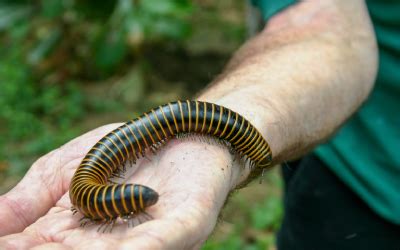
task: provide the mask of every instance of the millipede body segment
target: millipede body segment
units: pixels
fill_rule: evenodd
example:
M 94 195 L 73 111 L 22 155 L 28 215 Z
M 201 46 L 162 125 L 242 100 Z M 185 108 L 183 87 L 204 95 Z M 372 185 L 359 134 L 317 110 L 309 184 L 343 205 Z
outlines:
M 146 150 L 156 150 L 161 143 L 180 134 L 204 134 L 216 137 L 226 142 L 236 152 L 250 161 L 256 168 L 263 169 L 270 166 L 272 155 L 268 144 L 254 126 L 241 115 L 225 107 L 210 103 L 198 101 L 178 101 L 163 105 L 146 113 L 141 116 L 122 125 L 105 136 L 92 147 L 80 164 L 72 179 L 69 192 L 72 205 L 84 215 L 84 217 L 95 221 L 108 221 L 118 217 L 129 218 L 145 210 L 145 208 L 155 204 L 158 200 L 157 192 L 148 187 L 135 184 L 109 184 L 108 179 L 123 168 L 127 161 L 135 162 L 139 157 L 144 155 Z

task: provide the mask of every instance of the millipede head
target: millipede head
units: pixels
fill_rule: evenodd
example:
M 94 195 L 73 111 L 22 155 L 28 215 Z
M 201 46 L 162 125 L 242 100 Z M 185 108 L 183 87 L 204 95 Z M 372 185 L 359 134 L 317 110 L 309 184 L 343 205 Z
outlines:
M 153 205 L 157 203 L 159 196 L 157 192 L 150 188 L 146 186 L 142 186 L 142 196 L 147 198 L 144 199 L 144 207 L 148 207 Z

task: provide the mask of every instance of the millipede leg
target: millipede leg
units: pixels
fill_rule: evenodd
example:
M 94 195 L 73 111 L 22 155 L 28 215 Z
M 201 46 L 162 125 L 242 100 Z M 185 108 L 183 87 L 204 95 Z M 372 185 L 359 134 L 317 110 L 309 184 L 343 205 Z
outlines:
M 128 220 L 128 228 L 131 227 L 133 227 L 133 221 L 132 223 L 133 218 L 131 216 Z
M 123 162 L 119 168 L 118 169 L 118 173 L 121 173 L 122 175 L 125 174 L 126 170 L 126 162 Z
M 144 159 L 145 158 L 150 162 L 152 162 L 152 160 L 146 155 L 144 155 Z
M 85 217 L 81 217 L 79 220 L 79 222 L 81 222 L 86 219 L 88 218 L 84 216 Z
M 106 232 L 109 225 L 110 225 L 110 221 L 109 220 L 105 222 L 105 226 L 102 233 L 105 233 Z
M 129 218 L 128 223 L 128 228 L 130 227 L 134 228 L 132 227 L 135 227 L 135 223 L 136 217 L 133 215 L 132 214 Z
M 78 211 L 75 207 L 71 207 L 72 214 L 75 215 Z
M 138 219 L 139 225 L 143 223 L 140 219 L 140 217 L 138 216 L 136 217 L 137 221 Z
M 102 232 L 103 233 L 104 233 L 108 230 L 107 229 L 112 222 L 112 219 L 107 219 L 99 228 L 97 231 L 99 232 L 100 228 L 102 228 L 104 225 L 104 228 Z
M 231 146 L 229 146 L 229 152 L 231 155 L 235 155 L 235 149 Z
M 144 211 L 142 212 L 144 217 L 149 220 L 153 220 L 154 219 L 151 215 Z
M 115 172 L 110 175 L 115 178 L 119 178 L 123 179 L 124 178 L 123 174 L 122 174 Z
M 157 149 L 155 146 L 151 146 L 150 149 L 155 156 Z
M 86 226 L 90 221 L 91 223 L 91 219 L 86 217 L 82 217 L 79 221 L 80 223 L 80 227 L 82 227 L 82 228 Z
M 132 159 L 130 159 L 129 162 L 130 162 L 130 166 L 131 168 L 136 164 L 136 160 Z
M 110 233 L 112 233 L 112 231 L 115 225 L 117 218 L 114 218 L 112 219 L 110 225 L 111 223 Z
M 85 221 L 86 222 L 82 222 L 80 225 L 80 227 L 84 228 L 89 222 L 90 221 Z
M 102 222 L 98 229 L 97 228 L 97 232 L 100 232 L 101 228 L 106 224 L 106 222 Z
M 265 168 L 263 168 L 262 171 L 259 184 L 262 184 L 263 181 L 265 177 L 264 178 Z
M 108 183 L 111 184 L 115 185 L 119 183 L 109 180 L 108 179 Z
M 130 222 L 131 218 L 128 218 L 126 222 L 127 222 L 127 225 L 129 229 L 130 227 Z

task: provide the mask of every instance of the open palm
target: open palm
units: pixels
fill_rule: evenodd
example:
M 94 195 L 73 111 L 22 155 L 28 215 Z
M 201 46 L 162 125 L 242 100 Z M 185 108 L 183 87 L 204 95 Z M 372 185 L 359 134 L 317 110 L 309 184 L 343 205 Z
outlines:
M 92 248 L 101 249 L 185 249 L 199 248 L 215 226 L 218 214 L 229 192 L 244 174 L 238 167 L 232 167 L 232 157 L 224 147 L 195 140 L 172 140 L 155 155 L 149 155 L 148 159 L 144 158 L 125 174 L 125 181 L 129 183 L 144 184 L 156 190 L 160 195 L 158 203 L 146 210 L 154 219 L 130 228 L 119 219 L 111 233 L 98 232 L 99 225 L 90 225 L 83 228 L 79 226 L 80 213 L 72 215 L 68 191 L 71 178 L 86 152 L 102 137 L 121 124 L 111 124 L 86 133 L 44 156 L 34 163 L 24 178 L 14 189 L 0 197 L 0 248 L 11 249 L 22 249 L 35 247 L 39 249 L 73 248 L 82 249 Z

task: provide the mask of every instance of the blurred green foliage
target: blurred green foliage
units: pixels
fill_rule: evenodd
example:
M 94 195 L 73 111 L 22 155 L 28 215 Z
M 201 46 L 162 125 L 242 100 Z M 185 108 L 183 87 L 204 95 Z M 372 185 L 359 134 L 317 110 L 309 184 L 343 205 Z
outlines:
M 179 44 L 189 35 L 190 25 L 188 18 L 192 10 L 192 4 L 185 0 L 157 0 L 147 1 L 117 0 L 98 1 L 90 0 L 83 1 L 65 0 L 46 1 L 42 0 L 35 1 L 21 0 L 17 1 L 1 1 L 0 6 L 0 81 L 0 123 L 0 164 L 6 163 L 15 166 L 8 169 L 14 173 L 25 172 L 27 165 L 22 166 L 21 156 L 42 154 L 56 147 L 77 134 L 71 125 L 93 109 L 101 110 L 95 102 L 88 102 L 81 92 L 82 81 L 103 80 L 126 69 L 129 61 L 129 68 L 139 61 L 143 64 L 144 59 L 141 55 L 142 47 L 161 42 Z M 137 85 L 134 93 L 140 96 L 141 79 L 136 79 Z M 132 77 L 140 78 L 140 72 Z M 15 142 L 10 148 L 10 141 Z
M 233 194 L 223 211 L 222 215 L 222 219 L 218 225 L 216 230 L 212 236 L 201 249 L 206 250 L 218 250 L 222 249 L 239 250 L 243 249 L 247 250 L 274 249 L 275 243 L 275 235 L 280 226 L 281 221 L 283 214 L 281 192 L 282 186 L 282 182 L 280 178 L 278 169 L 271 171 L 263 178 L 264 183 L 254 182 L 247 187 Z

